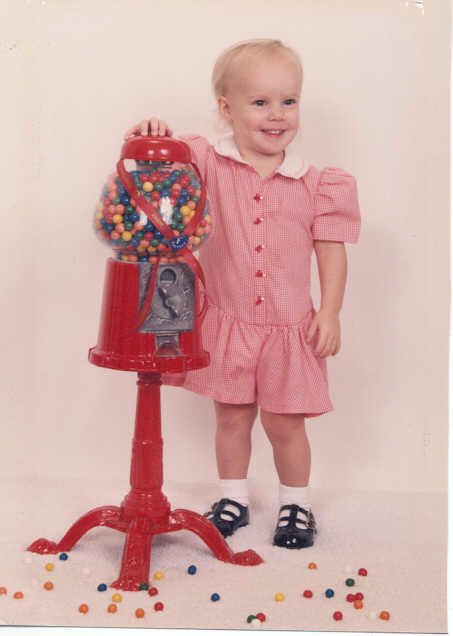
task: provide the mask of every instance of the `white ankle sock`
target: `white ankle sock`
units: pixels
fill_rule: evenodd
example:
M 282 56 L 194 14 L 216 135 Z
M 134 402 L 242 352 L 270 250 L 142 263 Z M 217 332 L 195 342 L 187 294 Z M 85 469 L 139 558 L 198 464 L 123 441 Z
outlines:
M 286 486 L 280 483 L 279 486 L 279 496 L 280 506 L 287 505 L 296 504 L 303 508 L 307 509 L 311 509 L 310 498 L 310 486 L 302 487 L 294 487 Z
M 248 481 L 247 479 L 220 479 L 219 481 L 221 493 L 221 497 L 231 499 L 243 505 L 248 506 L 249 504 Z

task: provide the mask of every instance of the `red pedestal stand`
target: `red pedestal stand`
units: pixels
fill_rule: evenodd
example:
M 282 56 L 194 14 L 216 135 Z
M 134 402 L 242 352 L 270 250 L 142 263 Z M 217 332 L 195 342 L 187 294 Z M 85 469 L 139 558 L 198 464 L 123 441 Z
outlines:
M 119 506 L 102 506 L 89 511 L 75 522 L 58 543 L 41 538 L 33 542 L 27 549 L 40 554 L 53 554 L 70 550 L 85 533 L 96 526 L 106 526 L 126 533 L 120 573 L 118 579 L 111 584 L 114 588 L 132 591 L 138 589 L 143 582 L 148 584 L 152 535 L 181 530 L 189 530 L 197 534 L 207 545 L 219 560 L 240 565 L 259 565 L 263 560 L 252 550 L 233 553 L 220 533 L 210 521 L 195 512 L 183 509 L 171 511 L 169 503 L 162 491 L 163 478 L 160 395 L 161 377 L 160 373 L 138 373 L 138 386 L 135 431 L 133 442 L 130 479 L 131 489 Z

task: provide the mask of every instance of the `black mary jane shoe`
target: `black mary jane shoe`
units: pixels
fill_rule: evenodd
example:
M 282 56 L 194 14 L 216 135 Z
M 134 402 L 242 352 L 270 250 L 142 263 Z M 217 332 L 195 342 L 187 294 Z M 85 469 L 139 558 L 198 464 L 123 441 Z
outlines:
M 228 498 L 222 498 L 221 500 L 213 504 L 211 510 L 203 515 L 205 517 L 214 524 L 224 537 L 231 536 L 239 528 L 248 525 L 249 521 L 249 514 L 248 507 Z M 224 509 L 229 505 L 235 507 L 238 511 L 238 513 Z
M 279 513 L 279 519 L 274 534 L 273 545 L 290 549 L 298 549 L 312 546 L 314 542 L 314 535 L 317 531 L 316 524 L 313 514 L 310 509 L 305 509 L 295 504 L 281 506 Z

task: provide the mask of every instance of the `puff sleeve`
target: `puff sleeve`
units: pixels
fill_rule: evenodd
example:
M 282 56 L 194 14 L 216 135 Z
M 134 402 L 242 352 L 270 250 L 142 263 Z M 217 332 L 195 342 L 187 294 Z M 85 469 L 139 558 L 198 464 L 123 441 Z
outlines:
M 321 172 L 314 198 L 315 213 L 311 229 L 313 240 L 337 241 L 354 243 L 358 240 L 361 222 L 356 181 L 353 176 L 338 168 L 325 168 Z
M 192 134 L 188 134 L 184 135 L 181 135 L 177 138 L 184 142 L 189 146 L 193 163 L 195 163 L 200 171 L 201 177 L 206 184 L 207 168 L 207 163 L 209 154 L 211 147 L 208 141 L 203 136 Z

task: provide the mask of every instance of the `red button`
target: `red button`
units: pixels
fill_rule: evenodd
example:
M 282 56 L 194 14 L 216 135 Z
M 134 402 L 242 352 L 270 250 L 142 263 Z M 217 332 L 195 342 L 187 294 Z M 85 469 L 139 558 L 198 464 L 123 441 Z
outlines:
M 261 252 L 264 248 L 264 245 L 259 245 L 255 248 L 257 252 Z
M 256 195 L 255 193 L 254 199 L 256 202 L 257 200 L 257 202 L 262 200 L 263 198 L 263 196 L 258 193 Z
M 254 222 L 255 224 L 259 224 L 264 221 L 264 218 L 262 217 L 257 217 Z

